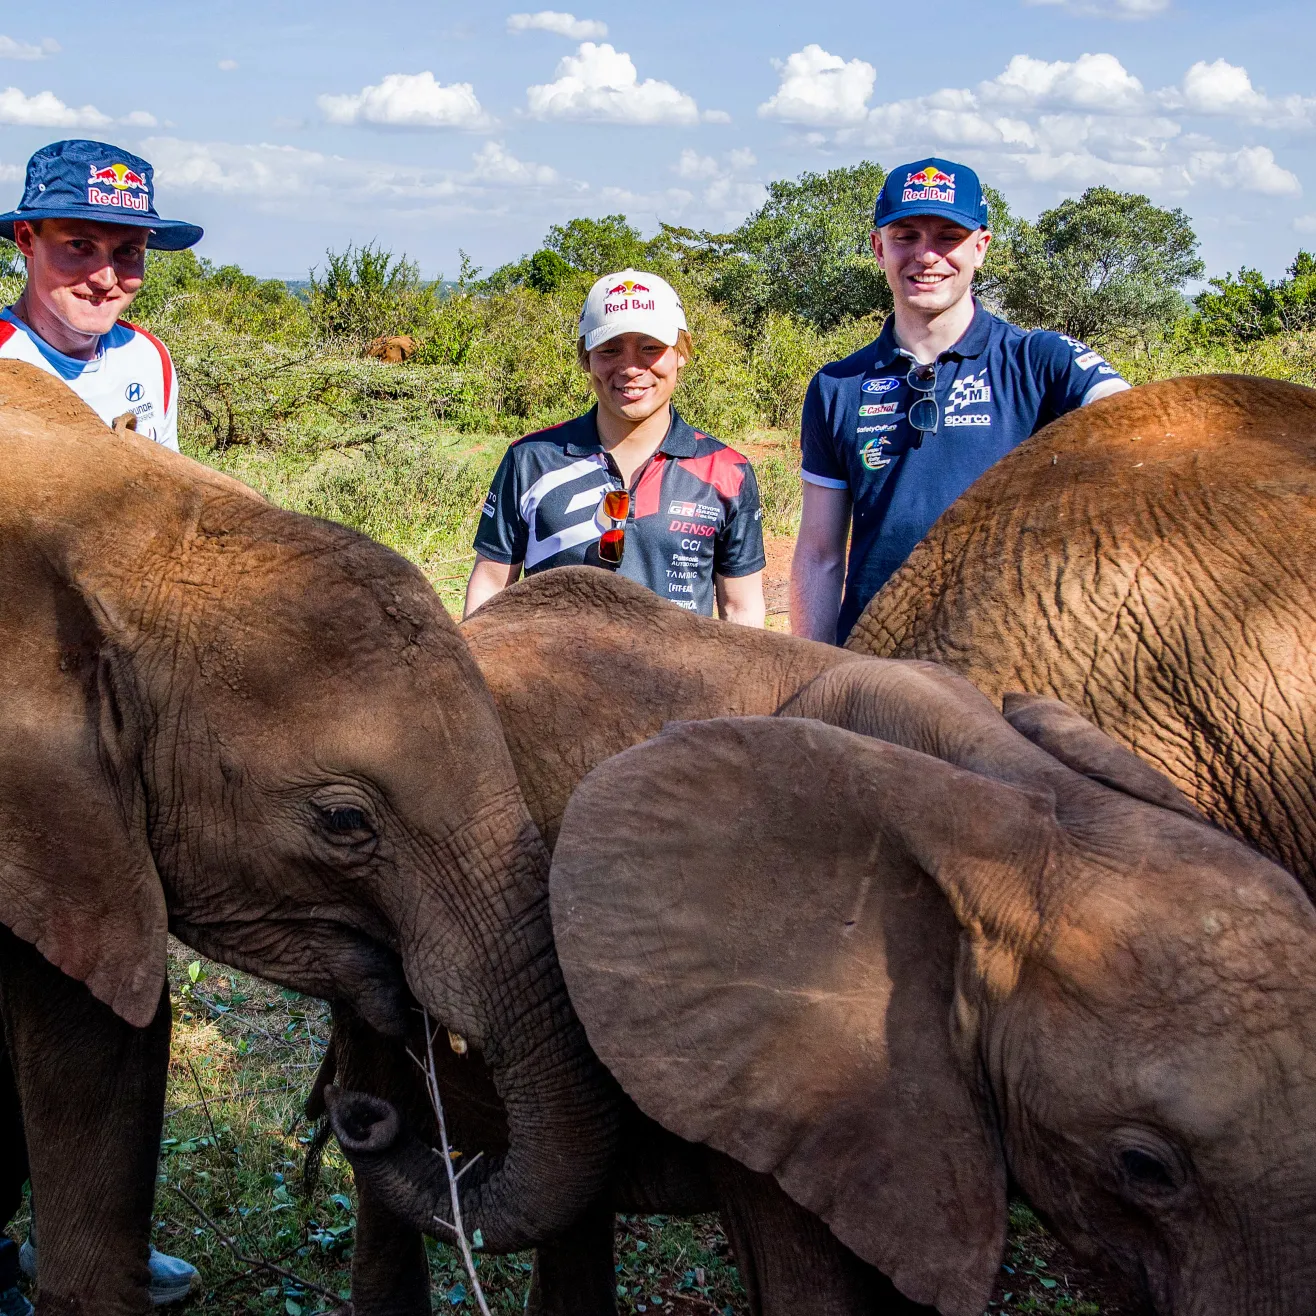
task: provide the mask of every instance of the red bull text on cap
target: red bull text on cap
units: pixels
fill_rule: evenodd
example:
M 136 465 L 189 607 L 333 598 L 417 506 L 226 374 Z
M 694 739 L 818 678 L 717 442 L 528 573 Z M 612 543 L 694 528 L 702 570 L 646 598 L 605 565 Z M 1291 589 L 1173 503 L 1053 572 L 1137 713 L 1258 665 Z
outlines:
M 874 227 L 880 228 L 899 219 L 925 215 L 943 216 L 971 230 L 986 226 L 988 222 L 988 210 L 977 174 L 968 167 L 940 159 L 932 158 L 901 166 L 889 173 L 877 199 L 874 216 Z

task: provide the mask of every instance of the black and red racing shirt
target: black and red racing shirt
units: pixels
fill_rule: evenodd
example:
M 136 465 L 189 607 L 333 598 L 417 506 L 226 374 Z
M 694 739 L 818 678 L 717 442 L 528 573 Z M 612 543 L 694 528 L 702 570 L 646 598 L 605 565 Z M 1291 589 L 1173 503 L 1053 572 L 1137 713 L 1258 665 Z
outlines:
M 679 606 L 709 616 L 714 612 L 714 575 L 734 578 L 751 574 L 765 567 L 759 489 L 748 458 L 687 424 L 673 408 L 667 435 L 654 456 L 635 473 L 620 573 Z M 595 409 L 571 421 L 524 437 L 509 447 L 492 482 L 474 542 L 477 553 L 501 564 L 523 563 L 526 575 L 564 565 L 599 564 L 596 547 L 603 528 L 599 505 L 606 490 L 624 488 L 619 470 L 599 440 Z

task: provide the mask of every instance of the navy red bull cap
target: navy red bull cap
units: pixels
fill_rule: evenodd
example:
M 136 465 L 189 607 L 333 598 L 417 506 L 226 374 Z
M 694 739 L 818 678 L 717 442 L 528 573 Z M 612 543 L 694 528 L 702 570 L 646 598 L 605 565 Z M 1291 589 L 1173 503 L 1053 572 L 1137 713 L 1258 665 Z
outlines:
M 988 225 L 988 208 L 978 176 L 969 167 L 938 158 L 928 158 L 890 170 L 876 201 L 873 226 L 879 229 L 899 219 L 931 215 L 948 218 L 972 231 Z
M 147 247 L 160 250 L 180 250 L 194 245 L 204 235 L 201 227 L 181 221 L 162 219 L 155 210 L 152 166 L 144 159 L 106 143 L 79 139 L 56 142 L 38 150 L 28 162 L 24 195 L 16 209 L 0 216 L 0 236 L 12 240 L 15 220 L 77 219 L 150 228 Z

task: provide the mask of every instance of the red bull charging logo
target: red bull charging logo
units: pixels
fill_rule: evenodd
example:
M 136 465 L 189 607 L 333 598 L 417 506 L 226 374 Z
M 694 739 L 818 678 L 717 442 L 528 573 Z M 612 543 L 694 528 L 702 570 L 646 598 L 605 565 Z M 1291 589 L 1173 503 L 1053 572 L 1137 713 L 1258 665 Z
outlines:
M 953 204 L 955 196 L 955 176 L 933 166 L 929 166 L 921 170 L 909 173 L 902 193 L 902 202 L 911 202 L 934 201 Z
M 88 181 L 88 201 L 92 204 L 147 212 L 150 208 L 149 187 L 146 178 L 120 162 L 99 168 L 91 168 Z M 108 187 L 109 191 L 101 190 Z
M 610 297 L 619 295 L 629 297 L 638 292 L 649 292 L 650 290 L 647 286 L 631 280 L 626 280 L 607 290 L 606 295 Z

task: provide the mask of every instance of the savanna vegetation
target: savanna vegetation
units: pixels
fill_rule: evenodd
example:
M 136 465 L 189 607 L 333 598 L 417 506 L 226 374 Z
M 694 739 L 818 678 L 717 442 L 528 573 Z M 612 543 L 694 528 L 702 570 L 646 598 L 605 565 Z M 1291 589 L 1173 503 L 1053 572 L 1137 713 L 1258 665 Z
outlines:
M 769 536 L 792 536 L 799 510 L 795 427 L 811 373 L 875 337 L 891 301 L 867 248 L 872 202 L 885 173 L 870 163 L 772 183 L 763 206 L 729 234 L 665 225 L 646 239 L 620 214 L 553 225 L 536 251 L 485 274 L 464 258 L 454 281 L 427 282 L 414 263 L 372 244 L 331 253 L 297 290 L 188 253 L 154 254 L 133 315 L 168 343 L 180 373 L 183 451 L 245 480 L 284 506 L 351 524 L 413 558 L 456 611 L 470 562 L 470 541 L 486 485 L 509 437 L 577 415 L 589 401 L 573 344 L 577 313 L 594 277 L 630 265 L 662 273 L 682 292 L 697 348 L 678 401 L 692 423 L 746 447 L 758 466 Z M 292 1316 L 333 1310 L 346 1293 L 355 1219 L 350 1175 L 331 1145 L 323 1148 L 318 1175 L 303 1178 L 304 1157 L 322 1144 L 299 1112 L 328 1035 L 326 1007 L 194 958 L 175 944 L 170 966 L 176 1028 L 158 1201 L 157 1246 L 197 1260 L 207 1283 L 195 1306 L 218 1312 Z M 1204 274 L 1188 216 L 1106 188 L 1093 188 L 1028 222 L 1012 214 L 1004 197 L 990 195 L 995 241 L 979 284 L 983 299 L 1021 324 L 1057 327 L 1102 349 L 1134 383 L 1188 372 L 1241 371 L 1316 385 L 1316 257 L 1300 251 L 1286 275 L 1273 283 L 1250 268 L 1213 278 L 1191 299 L 1184 291 Z M 618 1307 L 628 1312 L 741 1313 L 742 1292 L 716 1221 L 631 1217 L 618 1226 Z M 1018 1205 L 993 1311 L 1113 1314 L 1118 1311 L 1068 1265 L 1025 1208 Z M 529 1258 L 482 1258 L 479 1271 L 494 1312 L 521 1311 L 529 1278 Z M 471 1291 L 455 1251 L 432 1244 L 435 1309 L 474 1310 Z M 374 337 L 409 333 L 418 349 L 405 365 L 384 364 L 363 354 Z M 22 259 L 0 242 L 0 304 L 14 300 L 22 284 Z

